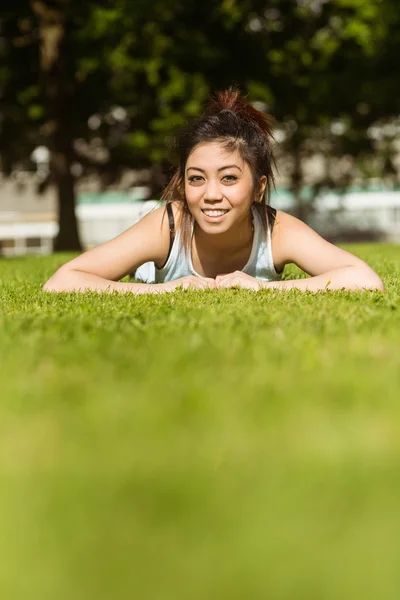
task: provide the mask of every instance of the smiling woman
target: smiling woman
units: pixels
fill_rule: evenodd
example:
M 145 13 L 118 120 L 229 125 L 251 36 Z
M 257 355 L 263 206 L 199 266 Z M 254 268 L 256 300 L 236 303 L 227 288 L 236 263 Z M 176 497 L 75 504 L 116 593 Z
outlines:
M 248 104 L 237 89 L 228 89 L 211 98 L 205 112 L 184 134 L 179 143 L 180 156 L 179 167 L 162 195 L 167 207 L 155 210 L 118 237 L 77 257 L 62 267 L 44 286 L 45 291 L 79 291 L 90 290 L 141 293 L 159 293 L 181 287 L 207 288 L 242 287 L 257 290 L 264 288 L 315 290 L 326 289 L 384 289 L 380 277 L 362 260 L 328 242 L 299 220 L 269 205 L 270 191 L 273 185 L 272 118 Z M 281 281 L 284 265 L 293 262 L 312 277 L 303 280 Z M 133 271 L 138 284 L 118 281 Z
M 256 178 L 250 166 L 243 158 L 238 150 L 227 149 L 221 141 L 199 143 L 190 153 L 185 163 L 184 180 L 184 201 L 182 205 L 182 222 L 168 259 L 162 269 L 156 269 L 156 281 L 174 280 L 188 273 L 195 276 L 212 278 L 239 270 L 257 281 L 270 281 L 279 278 L 279 274 L 275 270 L 271 252 L 271 242 L 260 214 L 255 207 L 264 200 L 267 181 L 266 175 Z M 271 209 L 265 216 L 271 215 L 271 226 L 275 210 Z M 185 207 L 188 218 L 185 225 Z M 136 276 L 140 278 L 140 269 Z

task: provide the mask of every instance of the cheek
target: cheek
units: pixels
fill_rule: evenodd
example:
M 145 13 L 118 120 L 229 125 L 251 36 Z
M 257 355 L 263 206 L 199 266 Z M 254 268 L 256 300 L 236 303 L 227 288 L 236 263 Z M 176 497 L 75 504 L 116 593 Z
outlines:
M 185 189 L 185 194 L 186 200 L 188 204 L 196 204 L 199 200 L 201 196 L 201 192 L 200 189 L 186 184 Z
M 242 206 L 246 206 L 247 204 L 251 203 L 251 192 L 250 194 L 248 186 L 232 186 L 231 191 L 227 193 L 227 196 L 233 205 L 238 207 Z

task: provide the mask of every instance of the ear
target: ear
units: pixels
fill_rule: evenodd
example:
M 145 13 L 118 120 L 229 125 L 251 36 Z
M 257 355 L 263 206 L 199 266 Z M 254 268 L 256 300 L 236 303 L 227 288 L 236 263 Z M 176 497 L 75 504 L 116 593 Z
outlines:
M 260 178 L 260 182 L 259 187 L 256 193 L 256 199 L 255 201 L 259 203 L 262 202 L 265 193 L 267 182 L 267 178 L 265 175 Z

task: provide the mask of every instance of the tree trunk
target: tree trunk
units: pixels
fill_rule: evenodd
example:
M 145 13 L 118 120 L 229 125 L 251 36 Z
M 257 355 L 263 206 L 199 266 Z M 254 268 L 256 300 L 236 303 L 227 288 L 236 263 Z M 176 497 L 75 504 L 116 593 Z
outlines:
M 58 207 L 58 215 L 59 231 L 54 243 L 54 251 L 81 251 L 81 246 L 77 225 L 77 221 L 75 211 L 76 202 L 75 197 L 74 180 L 70 170 L 70 162 L 62 155 L 52 157 L 52 172 L 57 191 Z
M 292 191 L 295 201 L 295 216 L 306 223 L 307 217 L 307 210 L 301 197 L 301 193 L 303 182 L 303 177 L 301 159 L 301 142 L 297 138 L 295 133 L 293 153 L 294 164 L 292 174 Z
M 32 11 L 38 19 L 40 35 L 40 59 L 41 81 L 46 109 L 47 121 L 43 127 L 43 132 L 47 139 L 47 144 L 51 153 L 50 166 L 51 179 L 57 190 L 59 227 L 59 232 L 54 243 L 54 251 L 81 251 L 82 247 L 80 242 L 75 211 L 76 202 L 73 176 L 71 172 L 72 154 L 73 156 L 72 118 L 74 81 L 73 70 L 69 61 L 72 52 L 68 52 L 67 45 L 68 41 L 66 15 L 68 2 L 64 2 L 60 8 L 45 0 L 31 0 Z

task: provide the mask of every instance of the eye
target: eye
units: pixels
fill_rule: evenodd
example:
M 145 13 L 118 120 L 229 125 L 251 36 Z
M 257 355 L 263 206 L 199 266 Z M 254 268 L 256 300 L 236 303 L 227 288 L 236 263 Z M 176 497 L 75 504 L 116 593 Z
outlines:
M 188 181 L 192 183 L 196 183 L 201 182 L 202 178 L 203 180 L 202 176 L 197 175 L 193 175 L 188 178 Z
M 235 182 L 238 178 L 236 176 L 232 175 L 225 175 L 223 179 L 227 181 L 228 183 Z

